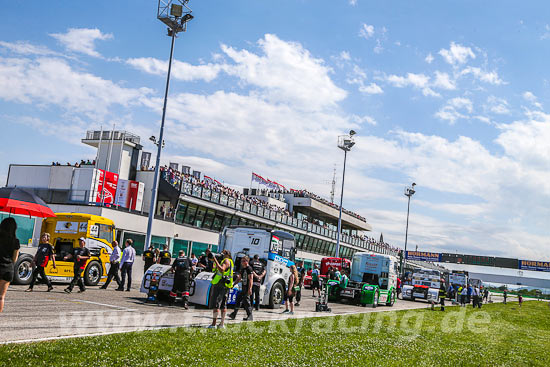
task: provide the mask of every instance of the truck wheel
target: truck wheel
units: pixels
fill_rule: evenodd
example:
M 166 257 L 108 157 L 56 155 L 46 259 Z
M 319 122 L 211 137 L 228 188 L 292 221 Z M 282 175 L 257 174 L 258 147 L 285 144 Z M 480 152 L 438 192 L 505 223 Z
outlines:
M 396 300 L 396 294 L 393 290 L 389 297 L 388 302 L 387 301 L 386 305 L 392 307 L 394 304 Z
M 276 282 L 273 286 L 270 293 L 269 304 L 270 309 L 275 309 L 280 307 L 283 301 L 284 297 L 284 289 L 281 283 L 280 282 Z
M 91 261 L 86 268 L 84 274 L 84 281 L 87 286 L 94 286 L 98 284 L 101 278 L 102 274 L 102 269 L 100 263 L 97 261 Z
M 378 305 L 378 300 L 379 296 L 378 293 L 375 293 L 373 301 L 372 308 L 376 308 Z
M 33 256 L 26 254 L 21 254 L 18 258 L 14 266 L 14 277 L 13 284 L 27 285 L 31 283 L 33 269 L 32 266 Z

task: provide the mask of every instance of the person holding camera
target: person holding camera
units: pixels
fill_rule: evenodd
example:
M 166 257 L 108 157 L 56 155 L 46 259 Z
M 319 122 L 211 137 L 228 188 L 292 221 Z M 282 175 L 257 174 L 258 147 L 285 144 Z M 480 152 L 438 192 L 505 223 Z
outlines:
M 205 253 L 201 256 L 198 262 L 198 267 L 199 267 L 204 271 L 209 272 L 213 272 L 213 269 L 212 271 L 214 265 L 213 258 L 214 257 L 212 253 L 209 249 L 206 249 Z
M 242 320 L 247 321 L 253 321 L 252 310 L 252 306 L 251 301 L 254 272 L 252 268 L 249 264 L 249 256 L 245 256 L 241 258 L 241 268 L 240 273 L 235 281 L 235 283 L 241 282 L 242 289 L 241 290 L 237 297 L 234 311 L 228 317 L 232 320 L 236 318 L 239 308 L 242 306 L 245 310 L 248 316 Z
M 212 259 L 214 264 L 215 274 L 211 282 L 213 289 L 214 306 L 212 323 L 208 328 L 215 328 L 218 315 L 221 310 L 221 321 L 217 328 L 225 328 L 224 322 L 226 313 L 228 292 L 233 288 L 233 269 L 234 265 L 231 256 L 231 252 L 228 250 L 223 250 L 222 253 L 223 258 L 220 262 L 214 255 Z

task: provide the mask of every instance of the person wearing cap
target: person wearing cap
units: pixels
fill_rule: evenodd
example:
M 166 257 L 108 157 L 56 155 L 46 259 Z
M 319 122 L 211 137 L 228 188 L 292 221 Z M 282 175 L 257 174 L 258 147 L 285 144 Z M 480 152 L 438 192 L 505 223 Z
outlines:
M 154 248 L 151 244 L 148 249 L 149 250 L 144 251 L 142 255 L 142 258 L 144 262 L 144 274 L 155 262 L 156 264 L 156 258 L 154 250 Z
M 214 264 L 213 259 L 213 255 L 209 249 L 206 249 L 206 250 L 201 256 L 199 260 L 198 267 L 203 269 L 204 271 L 208 272 L 212 272 L 213 266 Z
M 82 273 L 86 266 L 87 261 L 91 256 L 89 249 L 85 247 L 86 241 L 84 237 L 78 239 L 79 247 L 73 249 L 73 254 L 70 254 L 64 257 L 65 262 L 67 260 L 73 259 L 74 263 L 74 276 L 70 284 L 64 291 L 67 293 L 71 293 L 75 285 L 78 284 L 79 288 L 79 293 L 84 292 L 85 290 L 84 282 L 82 277 Z
M 124 285 L 127 275 L 128 277 L 128 281 L 126 291 L 130 291 L 131 287 L 132 279 L 132 268 L 135 258 L 136 253 L 133 247 L 133 239 L 127 239 L 125 243 L 125 248 L 123 251 L 122 257 L 120 261 L 120 266 L 122 279 L 120 285 L 116 290 L 119 291 L 124 291 Z

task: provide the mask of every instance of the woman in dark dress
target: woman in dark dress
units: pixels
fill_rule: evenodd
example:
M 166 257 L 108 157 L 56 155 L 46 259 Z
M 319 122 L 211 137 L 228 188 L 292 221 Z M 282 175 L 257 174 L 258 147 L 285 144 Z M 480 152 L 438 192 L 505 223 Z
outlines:
M 14 274 L 14 264 L 18 256 L 20 246 L 19 241 L 16 236 L 17 225 L 14 218 L 10 217 L 3 220 L 0 224 L 0 313 L 3 311 L 4 301 L 9 285 L 12 282 Z

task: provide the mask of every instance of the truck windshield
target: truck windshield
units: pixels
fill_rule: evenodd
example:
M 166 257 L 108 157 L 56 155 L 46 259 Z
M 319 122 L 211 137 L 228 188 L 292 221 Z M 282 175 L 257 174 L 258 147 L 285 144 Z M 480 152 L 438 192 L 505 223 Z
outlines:
M 295 261 L 294 241 L 285 239 L 283 242 L 282 248 L 279 254 L 284 257 L 290 259 L 291 261 Z

